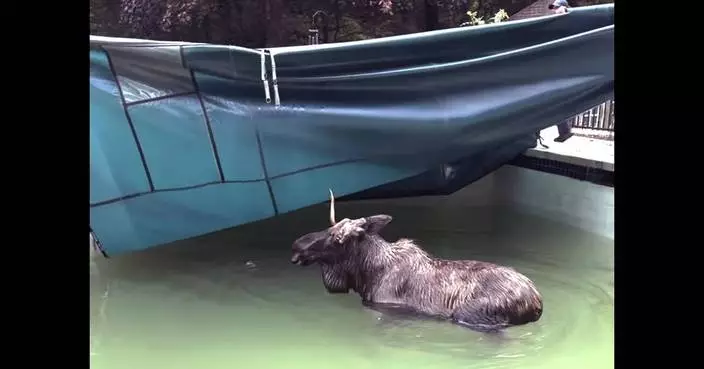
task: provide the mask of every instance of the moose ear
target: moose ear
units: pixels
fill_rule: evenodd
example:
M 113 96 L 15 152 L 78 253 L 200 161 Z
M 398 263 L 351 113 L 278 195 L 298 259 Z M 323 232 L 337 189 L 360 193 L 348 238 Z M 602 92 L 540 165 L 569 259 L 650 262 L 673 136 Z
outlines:
M 389 215 L 381 214 L 382 215 L 377 215 L 366 217 L 366 222 L 364 225 L 365 231 L 368 233 L 377 233 L 381 231 L 393 218 Z

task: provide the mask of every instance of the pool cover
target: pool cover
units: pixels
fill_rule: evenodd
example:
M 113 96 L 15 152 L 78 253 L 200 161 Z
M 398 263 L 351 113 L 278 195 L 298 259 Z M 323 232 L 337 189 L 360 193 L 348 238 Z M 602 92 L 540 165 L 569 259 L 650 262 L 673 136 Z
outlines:
M 327 200 L 329 187 L 338 195 L 373 197 L 450 193 L 485 175 L 535 144 L 536 132 L 611 98 L 614 90 L 614 5 L 609 4 L 572 9 L 569 13 L 490 25 L 452 29 L 356 42 L 258 50 L 232 46 L 99 37 L 91 35 L 90 110 L 90 226 L 108 255 L 143 249 L 282 214 Z

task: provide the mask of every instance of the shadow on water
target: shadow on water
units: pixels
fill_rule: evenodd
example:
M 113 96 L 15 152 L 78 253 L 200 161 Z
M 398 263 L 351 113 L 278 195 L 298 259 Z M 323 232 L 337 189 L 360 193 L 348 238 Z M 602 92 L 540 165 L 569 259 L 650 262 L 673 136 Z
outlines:
M 439 257 L 479 259 L 512 266 L 534 279 L 545 299 L 545 313 L 538 323 L 508 330 L 503 338 L 480 334 L 449 323 L 432 320 L 391 318 L 365 308 L 356 295 L 327 295 L 322 285 L 317 267 L 302 268 L 289 263 L 291 242 L 301 234 L 327 227 L 327 208 L 319 205 L 276 218 L 142 252 L 91 262 L 91 365 L 95 368 L 231 368 L 235 366 L 266 368 L 375 368 L 379 367 L 510 368 L 604 368 L 613 367 L 613 241 L 555 223 L 497 208 L 434 209 L 353 203 L 338 203 L 338 217 L 356 217 L 381 212 L 395 217 L 383 234 L 387 239 L 414 238 L 429 251 Z

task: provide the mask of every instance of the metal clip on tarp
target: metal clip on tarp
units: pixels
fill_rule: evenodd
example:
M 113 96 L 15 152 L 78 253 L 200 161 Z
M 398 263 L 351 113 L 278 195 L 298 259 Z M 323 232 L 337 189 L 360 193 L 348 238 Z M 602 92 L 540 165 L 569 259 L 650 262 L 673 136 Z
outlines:
M 261 52 L 261 78 L 264 86 L 265 94 L 265 100 L 267 104 L 271 103 L 271 99 L 268 80 L 266 70 L 266 61 L 265 53 L 267 52 Z
M 274 92 L 274 97 L 275 105 L 278 106 L 280 105 L 280 100 L 278 88 L 278 83 L 276 69 L 276 65 L 274 55 L 270 53 L 272 72 L 272 81 Z

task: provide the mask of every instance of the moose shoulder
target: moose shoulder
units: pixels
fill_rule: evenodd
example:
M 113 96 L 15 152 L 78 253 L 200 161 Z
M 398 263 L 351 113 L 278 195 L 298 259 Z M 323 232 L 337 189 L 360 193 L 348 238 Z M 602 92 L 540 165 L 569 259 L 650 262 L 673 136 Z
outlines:
M 424 315 L 443 318 L 477 331 L 493 331 L 537 321 L 541 317 L 543 307 L 542 298 L 532 281 L 512 268 L 485 262 L 468 260 L 446 260 L 433 257 L 411 240 L 401 239 L 395 242 L 388 242 L 378 234 L 393 218 L 388 215 L 377 215 L 356 219 L 335 220 L 334 199 L 331 191 L 330 221 L 332 227 L 304 235 L 293 243 L 292 263 L 305 266 L 315 263 L 320 264 L 324 287 L 331 293 L 347 293 L 351 290 L 359 294 L 365 304 L 378 304 L 400 306 Z

